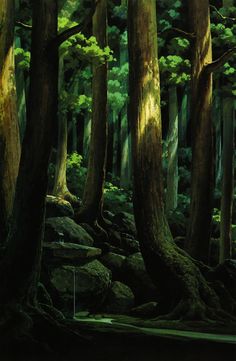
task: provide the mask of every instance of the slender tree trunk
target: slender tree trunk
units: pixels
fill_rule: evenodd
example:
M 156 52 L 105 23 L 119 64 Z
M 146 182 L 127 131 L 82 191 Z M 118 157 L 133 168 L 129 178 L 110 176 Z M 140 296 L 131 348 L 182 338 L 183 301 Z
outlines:
M 45 200 L 48 179 L 47 174 L 48 166 L 56 120 L 57 109 L 58 55 L 57 49 L 51 46 L 51 40 L 57 36 L 57 6 L 55 1 L 47 0 L 40 0 L 33 3 L 32 57 L 31 62 L 30 83 L 29 104 L 26 129 L 22 147 L 22 152 L 13 211 L 13 220 L 8 239 L 7 251 L 3 263 L 3 269 L 0 296 L 1 303 L 17 302 L 21 304 L 28 302 L 34 303 L 36 293 L 41 261 L 43 232 L 44 226 Z
M 185 147 L 187 144 L 187 135 L 188 117 L 188 92 L 187 87 L 185 87 L 181 103 L 181 107 L 179 117 L 179 124 L 178 129 L 179 137 L 178 135 L 179 144 L 180 146 Z
M 221 112 L 222 107 L 222 103 L 221 98 L 217 91 L 216 91 L 215 95 L 214 104 L 214 109 L 213 107 L 214 112 L 214 116 L 215 126 L 214 124 L 215 132 L 215 163 L 216 185 L 218 188 L 221 183 L 222 173 L 222 137 L 221 133 L 222 119 L 222 110 Z M 216 84 L 216 88 L 220 90 L 220 88 L 219 80 Z
M 60 197 L 69 201 L 73 203 L 77 201 L 76 197 L 72 195 L 68 189 L 67 184 L 66 172 L 67 166 L 67 147 L 68 139 L 67 114 L 62 113 L 58 115 L 58 137 L 57 152 L 56 163 L 54 184 L 53 191 L 53 195 Z M 59 63 L 59 91 L 63 90 L 63 85 L 64 81 L 63 77 L 64 71 L 64 59 L 62 58 Z
M 113 150 L 112 171 L 113 176 L 118 176 L 118 153 L 119 135 L 119 122 L 118 115 L 116 110 L 113 110 L 112 113 L 113 131 Z
M 127 108 L 126 104 L 124 108 L 121 112 L 121 172 L 120 183 L 121 187 L 127 187 L 129 186 L 131 182 L 130 165 L 130 145 L 129 147 L 130 140 L 128 123 L 127 114 Z
M 93 97 L 92 120 L 91 136 L 88 171 L 83 197 L 81 209 L 77 215 L 77 220 L 80 222 L 85 222 L 94 223 L 98 219 L 102 217 L 103 193 L 105 178 L 106 152 L 107 152 L 107 63 L 103 64 L 94 63 L 93 68 L 93 81 L 92 88 Z M 97 4 L 95 13 L 93 17 L 93 33 L 97 40 L 99 46 L 103 48 L 107 46 L 107 0 L 100 0 Z
M 83 157 L 84 159 L 86 164 L 88 164 L 89 152 L 89 146 L 91 138 L 91 117 L 89 113 L 86 113 L 85 115 L 84 124 L 85 122 L 84 128 L 83 145 Z
M 14 197 L 16 180 L 18 172 L 20 153 L 20 146 L 19 131 L 17 115 L 17 102 L 16 95 L 14 55 L 14 0 L 2 0 L 0 6 L 0 22 L 1 26 L 0 33 L 0 244 L 5 242 L 8 230 L 10 217 L 11 216 Z
M 216 295 L 207 284 L 199 270 L 185 252 L 177 247 L 173 241 L 165 216 L 163 202 L 162 167 L 162 144 L 159 76 L 157 46 L 156 1 L 137 0 L 129 0 L 128 13 L 129 56 L 130 62 L 130 96 L 129 113 L 132 135 L 132 153 L 134 177 L 134 211 L 138 237 L 147 270 L 160 291 L 161 295 L 165 297 L 164 303 L 167 310 L 174 310 L 168 317 L 178 318 L 183 317 L 198 319 L 206 317 L 210 306 L 218 308 L 219 303 Z
M 175 86 L 171 86 L 169 89 L 169 127 L 167 139 L 168 145 L 168 157 L 167 180 L 167 185 L 166 206 L 166 211 L 168 215 L 177 208 L 178 198 L 178 109 L 177 90 Z
M 223 100 L 223 147 L 222 166 L 223 172 L 222 187 L 221 210 L 220 238 L 220 262 L 221 262 L 232 257 L 232 213 L 233 201 L 234 179 L 234 126 L 235 120 L 233 99 L 229 97 Z
M 192 128 L 192 173 L 191 194 L 190 217 L 186 248 L 192 256 L 207 263 L 208 262 L 209 246 L 211 231 L 212 205 L 213 179 L 213 131 L 211 115 L 212 101 L 212 74 L 204 71 L 207 64 L 212 62 L 212 51 L 210 25 L 209 0 L 193 0 L 189 2 L 189 11 L 192 30 L 195 34 L 194 44 L 192 48 L 192 102 L 191 106 Z

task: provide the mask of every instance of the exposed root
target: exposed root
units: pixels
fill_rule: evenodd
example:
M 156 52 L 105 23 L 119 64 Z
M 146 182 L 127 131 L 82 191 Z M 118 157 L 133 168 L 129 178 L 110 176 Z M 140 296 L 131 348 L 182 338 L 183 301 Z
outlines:
M 221 300 L 221 296 L 207 280 L 206 281 L 205 275 L 209 272 L 210 268 L 202 264 L 200 265 L 185 252 L 172 244 L 163 244 L 162 246 L 155 250 L 158 258 L 162 260 L 166 266 L 166 274 L 170 284 L 168 285 L 164 284 L 164 288 L 161 292 L 168 292 L 169 296 L 174 295 L 176 303 L 172 307 L 167 314 L 160 315 L 154 320 L 196 321 L 200 321 L 208 323 L 218 323 L 224 325 L 230 322 L 235 322 L 236 318 L 231 315 L 231 309 L 226 307 L 227 305 Z M 156 279 L 157 287 L 160 280 Z M 174 291 L 177 294 L 172 293 L 173 287 L 175 287 Z M 233 300 L 231 297 L 229 304 L 231 304 Z

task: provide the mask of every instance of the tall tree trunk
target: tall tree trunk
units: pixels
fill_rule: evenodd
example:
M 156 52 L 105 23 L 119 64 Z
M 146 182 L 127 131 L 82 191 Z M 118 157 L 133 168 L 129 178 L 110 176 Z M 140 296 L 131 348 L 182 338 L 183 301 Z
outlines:
M 44 226 L 45 202 L 48 179 L 47 172 L 54 130 L 56 125 L 58 77 L 58 52 L 56 48 L 51 46 L 51 41 L 57 36 L 57 6 L 56 1 L 46 0 L 41 0 L 33 2 L 32 58 L 31 62 L 29 104 L 26 129 L 22 147 L 22 152 L 13 211 L 13 219 L 8 239 L 7 251 L 3 263 L 4 274 L 0 275 L 4 278 L 1 284 L 0 299 L 2 303 L 18 302 L 20 304 L 27 302 L 34 302 L 36 293 L 41 261 L 43 232 Z
M 233 99 L 230 97 L 223 99 L 223 147 L 222 166 L 223 172 L 222 187 L 221 210 L 220 238 L 220 262 L 221 262 L 232 257 L 232 213 L 233 201 L 234 179 L 234 124 L 235 120 Z
M 166 211 L 167 215 L 169 214 L 177 208 L 178 196 L 178 110 L 177 89 L 174 85 L 169 88 L 169 127 L 167 139 L 168 145 L 168 157 L 167 180 L 167 184 L 166 205 Z
M 192 123 L 192 171 L 191 194 L 190 217 L 186 248 L 192 256 L 207 263 L 208 261 L 209 246 L 211 231 L 212 205 L 213 179 L 213 131 L 211 115 L 212 101 L 212 74 L 208 72 L 204 71 L 207 64 L 212 62 L 212 50 L 210 26 L 209 0 L 193 0 L 189 2 L 189 13 L 193 31 L 195 35 L 194 44 L 192 48 L 192 81 L 191 85 L 192 99 L 191 109 Z
M 92 92 L 93 96 L 92 117 L 91 139 L 89 157 L 88 171 L 82 202 L 82 206 L 77 216 L 77 220 L 80 222 L 86 222 L 93 223 L 102 217 L 103 195 L 103 191 L 105 179 L 105 170 L 107 146 L 107 63 L 103 64 L 93 63 L 93 70 Z M 107 46 L 107 0 L 100 0 L 97 5 L 93 19 L 93 34 L 96 38 L 99 46 L 103 48 Z
M 67 200 L 73 203 L 77 201 L 76 197 L 72 195 L 68 189 L 67 184 L 66 172 L 67 166 L 67 147 L 68 139 L 67 114 L 62 113 L 58 115 L 58 137 L 57 152 L 55 174 L 54 185 L 52 194 Z M 63 90 L 64 76 L 63 78 L 64 70 L 64 60 L 65 59 L 61 58 L 59 64 L 59 91 Z
M 118 114 L 116 110 L 113 110 L 112 112 L 112 116 L 113 128 L 112 126 L 113 132 L 113 150 L 112 155 L 113 153 L 112 168 L 112 175 L 115 177 L 119 176 L 118 175 L 118 156 L 119 138 L 119 119 Z
M 221 97 L 219 93 L 220 92 L 216 90 L 215 93 L 214 101 L 213 114 L 214 123 L 215 137 L 215 169 L 216 187 L 219 187 L 221 183 L 222 173 L 222 136 L 221 132 L 222 120 L 222 104 Z M 219 89 L 220 89 L 220 84 L 218 80 L 216 84 L 216 89 Z
M 130 161 L 130 133 L 128 124 L 127 113 L 127 105 L 125 105 L 121 112 L 121 168 L 120 183 L 121 187 L 125 187 L 125 188 L 129 186 L 131 182 Z
M 179 118 L 179 123 L 178 130 L 179 135 L 178 138 L 180 147 L 185 147 L 187 144 L 187 131 L 189 114 L 188 113 L 188 87 L 186 86 L 184 90 L 182 98 L 180 111 Z
M 0 35 L 0 244 L 5 242 L 8 230 L 10 217 L 11 216 L 14 197 L 16 180 L 18 172 L 20 153 L 20 143 L 18 122 L 17 115 L 17 102 L 16 95 L 14 55 L 14 0 L 2 0 L 0 7 L 0 22 L 1 26 Z
M 173 241 L 165 216 L 163 202 L 162 167 L 162 144 L 159 76 L 157 46 L 156 0 L 129 0 L 128 11 L 128 27 L 130 70 L 130 96 L 129 113 L 132 135 L 132 153 L 134 177 L 134 211 L 138 237 L 147 270 L 160 291 L 161 295 L 165 297 L 165 306 L 168 311 L 174 310 L 169 316 L 176 318 L 206 318 L 210 306 L 218 308 L 219 303 L 216 295 L 209 287 L 198 269 L 187 254 L 176 246 Z

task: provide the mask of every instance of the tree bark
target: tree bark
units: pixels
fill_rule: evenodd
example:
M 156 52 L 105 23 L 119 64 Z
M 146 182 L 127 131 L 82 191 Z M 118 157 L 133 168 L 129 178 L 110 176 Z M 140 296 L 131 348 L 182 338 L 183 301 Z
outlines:
M 72 195 L 68 189 L 67 184 L 66 172 L 67 166 L 67 147 L 68 139 L 67 114 L 63 113 L 58 114 L 58 135 L 57 152 L 56 163 L 54 184 L 53 191 L 53 195 L 63 198 L 72 203 L 74 203 L 77 201 L 76 197 Z M 64 59 L 62 58 L 59 63 L 59 91 L 63 90 L 64 76 Z
M 14 0 L 2 0 L 0 8 L 0 22 L 1 26 L 0 37 L 0 244 L 5 242 L 9 227 L 10 216 L 11 216 L 14 197 L 16 181 L 18 171 L 20 155 L 20 143 L 18 122 L 15 78 L 14 49 Z
M 167 180 L 167 184 L 166 205 L 166 211 L 167 215 L 169 214 L 177 208 L 178 200 L 178 109 L 177 90 L 175 86 L 171 86 L 169 89 L 169 127 L 167 139 L 168 145 L 168 157 Z
M 165 216 L 163 202 L 162 167 L 162 144 L 160 98 L 160 89 L 157 48 L 156 11 L 156 1 L 137 0 L 130 0 L 128 7 L 128 28 L 130 71 L 129 85 L 130 93 L 129 113 L 132 135 L 132 154 L 134 178 L 134 211 L 137 230 L 137 235 L 146 267 L 150 275 L 164 299 L 161 306 L 170 313 L 165 317 L 180 318 L 202 319 L 213 316 L 212 308 L 216 309 L 220 308 L 219 300 L 214 291 L 209 286 L 191 258 L 182 250 L 177 247 L 173 241 Z
M 191 88 L 192 102 L 191 106 L 192 128 L 192 171 L 191 194 L 190 217 L 187 239 L 186 248 L 192 256 L 204 262 L 208 262 L 209 245 L 211 232 L 212 204 L 213 180 L 213 131 L 211 115 L 212 101 L 212 74 L 204 71 L 206 65 L 212 62 L 212 50 L 210 25 L 209 2 L 204 0 L 193 0 L 189 2 L 189 13 L 192 29 L 195 35 L 195 41 L 192 50 L 192 71 Z
M 91 143 L 90 141 L 89 161 L 87 177 L 82 202 L 82 206 L 79 212 L 76 216 L 77 221 L 82 222 L 95 223 L 98 219 L 102 217 L 103 193 L 105 178 L 106 152 L 107 152 L 107 63 L 101 64 L 95 62 L 93 65 L 93 70 L 92 93 L 93 97 L 92 114 Z M 97 40 L 99 46 L 103 48 L 107 46 L 107 0 L 100 0 L 97 4 L 96 10 L 93 19 L 93 33 Z
M 221 209 L 220 239 L 220 262 L 221 262 L 232 257 L 232 213 L 233 201 L 234 179 L 234 124 L 235 120 L 234 111 L 234 104 L 232 98 L 228 97 L 223 100 L 223 146 L 222 167 L 223 171 L 222 186 Z
M 12 302 L 22 304 L 29 302 L 34 304 L 36 293 L 41 261 L 45 206 L 45 198 L 47 190 L 47 172 L 54 130 L 56 125 L 58 77 L 58 54 L 57 49 L 51 47 L 51 42 L 57 34 L 57 3 L 50 0 L 40 0 L 33 3 L 32 56 L 31 60 L 29 104 L 26 129 L 22 147 L 22 152 L 13 211 L 13 220 L 8 238 L 7 251 L 2 263 L 1 274 L 2 278 L 0 296 L 1 304 L 8 304 Z

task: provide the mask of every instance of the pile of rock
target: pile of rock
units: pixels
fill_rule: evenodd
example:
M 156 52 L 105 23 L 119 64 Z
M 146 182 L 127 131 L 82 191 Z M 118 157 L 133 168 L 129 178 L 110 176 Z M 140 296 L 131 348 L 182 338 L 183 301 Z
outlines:
M 143 259 L 139 249 L 139 245 L 136 239 L 136 230 L 133 215 L 128 213 L 122 212 L 115 215 L 109 212 L 109 218 L 112 224 L 108 232 L 108 238 L 104 243 L 89 225 L 77 225 L 73 219 L 73 210 L 68 202 L 51 196 L 47 200 L 47 214 L 45 226 L 45 233 L 42 276 L 42 282 L 50 293 L 54 305 L 63 311 L 66 315 L 71 315 L 75 312 L 101 312 L 108 313 L 145 315 L 149 317 L 156 312 L 156 306 L 157 294 L 156 289 L 146 271 Z

